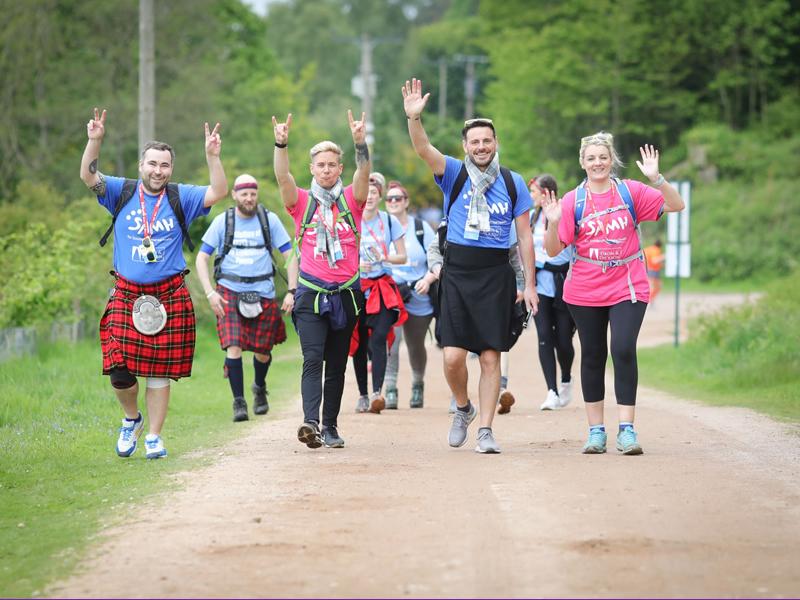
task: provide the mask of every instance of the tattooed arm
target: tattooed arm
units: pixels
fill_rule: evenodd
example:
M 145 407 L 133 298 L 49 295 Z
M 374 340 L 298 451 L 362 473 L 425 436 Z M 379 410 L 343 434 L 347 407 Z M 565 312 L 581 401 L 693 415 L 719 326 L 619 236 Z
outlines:
M 371 165 L 368 146 L 366 142 L 366 122 L 365 113 L 362 112 L 362 116 L 360 121 L 354 121 L 352 111 L 348 110 L 348 118 L 355 147 L 356 169 L 353 178 L 353 189 L 354 197 L 360 206 L 364 205 L 368 196 L 369 182 L 369 177 L 371 170 Z
M 80 171 L 80 177 L 89 189 L 99 196 L 105 195 L 105 180 L 102 174 L 98 172 L 98 164 L 100 149 L 104 135 L 104 125 L 107 111 L 103 110 L 101 115 L 96 107 L 94 110 L 94 118 L 87 123 L 87 133 L 88 141 L 82 157 Z

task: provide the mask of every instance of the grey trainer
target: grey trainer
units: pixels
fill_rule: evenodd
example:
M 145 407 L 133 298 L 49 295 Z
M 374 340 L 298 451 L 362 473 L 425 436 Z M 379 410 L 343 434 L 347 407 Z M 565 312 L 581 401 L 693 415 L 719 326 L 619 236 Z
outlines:
M 474 420 L 477 415 L 477 410 L 473 404 L 470 404 L 470 411 L 466 413 L 460 410 L 455 411 L 449 435 L 449 445 L 452 447 L 460 447 L 464 445 L 467 439 L 467 430 L 470 423 Z
M 369 401 L 368 397 L 364 395 L 358 398 L 356 407 L 355 411 L 358 413 L 365 413 L 369 411 Z
M 477 445 L 475 451 L 479 453 L 488 453 L 493 454 L 501 452 L 500 448 L 494 438 L 491 428 L 480 428 L 478 432 Z
M 398 391 L 396 387 L 390 387 L 386 389 L 385 402 L 385 410 L 396 410 L 398 407 Z

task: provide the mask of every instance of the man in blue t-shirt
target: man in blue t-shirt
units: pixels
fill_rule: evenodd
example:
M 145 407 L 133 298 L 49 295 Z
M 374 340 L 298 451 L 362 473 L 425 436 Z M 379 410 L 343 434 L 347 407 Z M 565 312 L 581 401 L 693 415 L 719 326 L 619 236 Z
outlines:
M 190 296 L 184 281 L 186 263 L 182 253 L 183 229 L 178 215 L 182 213 L 185 229 L 197 217 L 208 213 L 210 207 L 227 194 L 227 184 L 220 157 L 221 142 L 218 123 L 211 132 L 205 123 L 205 150 L 210 179 L 210 186 L 198 186 L 170 183 L 174 162 L 174 151 L 167 143 L 152 141 L 145 145 L 139 163 L 139 179 L 127 186 L 124 178 L 106 176 L 98 170 L 99 153 L 105 132 L 106 111 L 94 108 L 94 116 L 87 124 L 88 141 L 81 160 L 80 177 L 97 196 L 99 203 L 113 215 L 115 284 L 100 324 L 100 333 L 103 356 L 103 373 L 108 375 L 124 413 L 116 448 L 119 457 L 129 457 L 135 452 L 144 424 L 142 415 L 138 408 L 139 377 L 147 378 L 145 396 L 149 420 L 149 432 L 145 439 L 146 458 L 160 458 L 168 455 L 160 435 L 167 412 L 170 393 L 170 380 L 190 376 L 195 342 L 195 318 Z
M 402 87 L 408 129 L 415 151 L 430 167 L 443 194 L 443 210 L 447 225 L 447 244 L 441 278 L 441 335 L 444 354 L 444 371 L 457 405 L 449 436 L 449 445 L 460 448 L 466 441 L 468 427 L 478 413 L 467 397 L 467 378 L 466 355 L 469 350 L 480 355 L 481 375 L 479 388 L 480 426 L 476 451 L 483 453 L 500 453 L 491 428 L 500 387 L 500 353 L 511 347 L 511 329 L 516 291 L 514 272 L 508 260 L 512 226 L 516 231 L 525 274 L 524 300 L 528 309 L 535 313 L 538 300 L 533 276 L 534 258 L 532 239 L 528 219 L 531 202 L 523 177 L 516 173 L 502 171 L 497 152 L 498 144 L 493 123 L 488 119 L 473 119 L 466 121 L 462 130 L 463 161 L 442 154 L 430 142 L 421 122 L 421 115 L 431 94 L 422 93 L 421 81 L 414 79 Z M 517 193 L 515 203 L 506 182 L 509 177 Z M 461 171 L 467 171 L 459 190 L 455 190 Z M 449 202 L 455 191 L 454 203 Z
M 242 174 L 235 180 L 232 195 L 235 205 L 215 218 L 203 237 L 203 242 L 195 263 L 199 279 L 217 319 L 217 329 L 222 349 L 226 351 L 225 370 L 233 395 L 233 422 L 248 420 L 248 410 L 244 395 L 242 351 L 252 351 L 255 376 L 253 387 L 253 413 L 262 415 L 268 412 L 266 381 L 273 346 L 286 340 L 285 326 L 275 299 L 274 273 L 275 267 L 270 249 L 277 248 L 288 262 L 288 289 L 281 308 L 289 313 L 293 307 L 297 281 L 297 263 L 292 259 L 292 242 L 285 228 L 276 215 L 260 207 L 258 200 L 258 182 L 252 175 Z M 211 283 L 208 266 L 210 255 L 216 251 L 215 271 L 216 289 Z M 263 230 L 259 212 L 260 208 L 267 224 L 267 233 Z M 232 240 L 228 229 L 230 215 L 233 219 Z M 231 244 L 226 248 L 226 238 Z

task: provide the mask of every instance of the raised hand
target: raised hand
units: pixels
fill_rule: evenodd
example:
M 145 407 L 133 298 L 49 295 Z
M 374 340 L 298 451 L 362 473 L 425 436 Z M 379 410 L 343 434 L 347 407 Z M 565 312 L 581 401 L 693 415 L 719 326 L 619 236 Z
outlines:
M 275 143 L 280 144 L 288 144 L 289 135 L 292 119 L 292 114 L 289 112 L 286 122 L 279 123 L 274 115 L 272 116 L 273 130 L 274 128 Z
M 205 131 L 205 150 L 207 156 L 219 156 L 221 149 L 221 139 L 219 132 L 220 124 L 217 122 L 212 131 L 209 131 L 209 125 L 206 121 L 204 125 Z
M 87 123 L 87 136 L 89 139 L 102 140 L 105 133 L 104 125 L 107 114 L 105 108 L 100 115 L 98 108 L 94 107 L 94 118 Z
M 355 121 L 353 117 L 352 110 L 348 110 L 348 119 L 354 143 L 359 144 L 364 143 L 366 139 L 366 116 L 365 112 L 362 112 L 361 121 Z
M 404 101 L 404 109 L 407 117 L 414 118 L 419 117 L 423 111 L 431 94 L 428 93 L 423 96 L 422 91 L 422 81 L 414 78 L 410 82 L 407 80 L 401 90 Z
M 542 209 L 547 220 L 554 225 L 560 222 L 562 214 L 561 202 L 553 191 L 548 189 L 543 189 Z
M 659 152 L 651 145 L 644 145 L 646 146 L 640 147 L 641 161 L 635 161 L 641 171 L 651 182 L 657 180 L 659 173 Z

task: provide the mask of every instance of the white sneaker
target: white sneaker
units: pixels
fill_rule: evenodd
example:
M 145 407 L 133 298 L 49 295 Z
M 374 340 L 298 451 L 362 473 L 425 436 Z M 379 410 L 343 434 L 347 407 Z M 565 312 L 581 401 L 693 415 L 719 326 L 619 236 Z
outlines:
M 572 400 L 572 381 L 568 382 L 562 382 L 559 387 L 558 394 L 560 407 L 562 408 L 567 406 Z
M 133 455 L 137 448 L 137 442 L 143 430 L 144 422 L 140 411 L 136 420 L 132 420 L 125 418 L 122 421 L 122 425 L 119 430 L 119 435 L 116 446 L 116 451 L 119 457 L 129 457 Z
M 145 437 L 146 459 L 156 459 L 168 456 L 164 446 L 163 441 L 160 436 L 153 434 L 149 434 Z
M 547 396 L 545 401 L 541 405 L 539 410 L 555 410 L 561 407 L 558 394 L 553 390 L 548 390 Z

